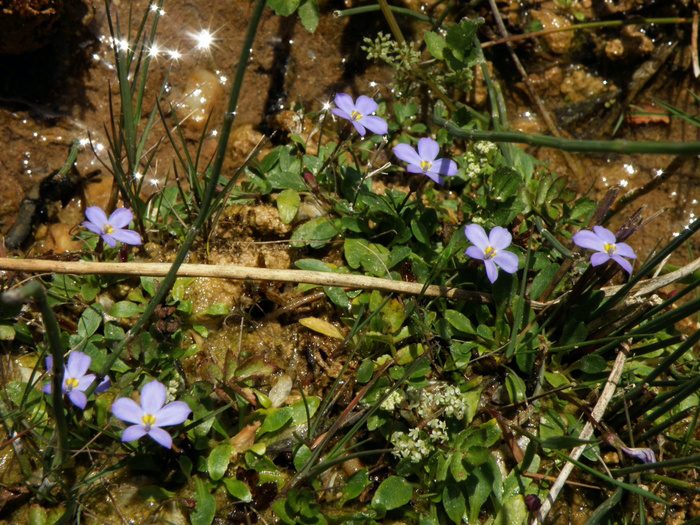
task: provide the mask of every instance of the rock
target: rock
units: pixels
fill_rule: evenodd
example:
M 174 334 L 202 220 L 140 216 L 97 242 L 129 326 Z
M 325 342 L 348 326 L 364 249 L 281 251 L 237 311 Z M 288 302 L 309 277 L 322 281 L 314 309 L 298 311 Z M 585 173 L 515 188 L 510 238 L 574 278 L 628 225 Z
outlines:
M 179 119 L 183 121 L 183 126 L 192 132 L 201 132 L 214 108 L 223 94 L 223 89 L 220 80 L 214 72 L 201 68 L 193 71 L 187 80 L 185 89 L 175 106 Z

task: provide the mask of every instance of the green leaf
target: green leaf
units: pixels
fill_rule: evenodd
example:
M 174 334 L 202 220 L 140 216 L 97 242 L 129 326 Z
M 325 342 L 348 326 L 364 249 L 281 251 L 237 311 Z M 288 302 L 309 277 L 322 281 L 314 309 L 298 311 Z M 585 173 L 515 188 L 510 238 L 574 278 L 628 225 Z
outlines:
M 506 498 L 503 505 L 499 511 L 494 522 L 494 525 L 521 525 L 527 522 L 528 515 L 528 511 L 525 505 L 522 495 L 516 494 Z
M 269 409 L 264 421 L 258 432 L 261 435 L 279 430 L 287 424 L 292 418 L 292 414 L 288 407 L 278 408 Z
M 298 248 L 308 245 L 314 248 L 320 248 L 324 246 L 339 233 L 335 223 L 326 217 L 318 217 L 308 221 L 297 228 L 293 233 L 290 240 L 293 247 Z
M 516 374 L 512 372 L 509 372 L 506 377 L 506 389 L 512 403 L 518 403 L 526 401 L 526 386 L 523 380 Z
M 443 488 L 442 499 L 443 505 L 448 516 L 452 522 L 458 524 L 463 523 L 463 518 L 466 513 L 466 504 L 465 497 L 458 484 L 449 483 Z
M 602 372 L 606 370 L 607 366 L 607 362 L 602 356 L 595 354 L 591 354 L 580 359 L 577 364 L 581 371 L 587 374 L 597 374 Z
M 78 322 L 78 328 L 77 333 L 79 337 L 87 339 L 95 333 L 99 327 L 102 321 L 102 316 L 99 310 L 94 305 L 85 309 Z
M 424 34 L 424 38 L 428 50 L 434 58 L 440 60 L 444 60 L 444 49 L 447 44 L 444 38 L 439 35 L 437 32 L 428 31 Z
M 320 18 L 317 0 L 306 0 L 299 8 L 298 15 L 302 24 L 306 30 L 312 33 L 316 30 Z
M 369 479 L 368 470 L 363 468 L 352 475 L 347 481 L 342 492 L 341 505 L 360 496 L 365 489 L 371 483 Z
M 110 309 L 109 314 L 114 317 L 119 318 L 127 318 L 137 316 L 143 312 L 143 307 L 134 303 L 130 301 L 119 301 L 113 305 Z
M 10 341 L 14 340 L 15 336 L 15 331 L 13 327 L 9 325 L 0 324 L 0 341 Z
M 216 502 L 214 497 L 210 494 L 206 483 L 199 478 L 195 478 L 196 488 L 195 500 L 196 502 L 195 509 L 191 514 L 190 518 L 192 525 L 211 525 L 214 519 L 216 511 Z
M 377 509 L 390 510 L 398 508 L 410 502 L 413 494 L 413 489 L 410 483 L 401 477 L 395 476 L 389 476 L 378 487 L 372 499 L 371 506 Z
M 267 180 L 274 189 L 292 189 L 298 191 L 310 191 L 304 180 L 298 173 L 280 170 L 274 170 L 267 175 Z
M 298 8 L 300 4 L 301 0 L 267 0 L 267 4 L 270 8 L 274 10 L 277 15 L 284 16 L 288 16 L 295 12 Z
M 444 314 L 446 319 L 450 325 L 459 331 L 466 334 L 474 334 L 475 332 L 473 326 L 471 322 L 465 315 L 458 311 L 447 309 Z
M 252 501 L 252 496 L 251 492 L 249 488 L 243 481 L 236 479 L 231 478 L 227 478 L 223 480 L 224 486 L 230 495 L 236 498 L 241 501 L 248 503 Z
M 301 444 L 294 454 L 293 461 L 294 466 L 297 472 L 300 472 L 311 457 L 313 453 L 309 447 L 305 444 Z
M 294 220 L 300 205 L 301 201 L 298 191 L 291 189 L 286 189 L 279 194 L 276 202 L 279 213 L 280 219 L 284 224 L 289 224 Z
M 205 311 L 204 310 L 204 315 L 213 316 L 222 316 L 227 315 L 230 311 L 230 306 L 222 303 L 214 303 L 209 305 Z
M 217 481 L 223 478 L 228 467 L 231 456 L 233 452 L 233 448 L 230 444 L 226 443 L 221 445 L 216 446 L 210 453 L 207 460 L 207 466 L 209 475 L 212 480 Z
M 540 270 L 532 281 L 530 289 L 530 298 L 533 300 L 537 300 L 548 286 L 556 274 L 560 266 L 558 263 L 548 263 L 545 267 Z

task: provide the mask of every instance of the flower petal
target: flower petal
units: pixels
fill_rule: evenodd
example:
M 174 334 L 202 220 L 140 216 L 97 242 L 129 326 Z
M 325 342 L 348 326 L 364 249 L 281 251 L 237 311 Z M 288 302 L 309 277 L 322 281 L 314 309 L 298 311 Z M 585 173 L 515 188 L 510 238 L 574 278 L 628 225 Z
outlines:
M 42 387 L 42 392 L 46 394 L 51 394 L 52 392 L 52 384 L 53 383 L 49 382 Z
M 99 227 L 91 222 L 87 221 L 85 221 L 80 225 L 85 228 L 94 233 L 101 235 L 103 232 L 102 228 Z
M 434 140 L 428 137 L 423 138 L 419 139 L 417 149 L 418 153 L 422 160 L 426 160 L 430 162 L 434 161 L 439 153 L 439 147 L 438 143 Z
M 432 171 L 436 171 L 442 175 L 451 176 L 457 175 L 458 167 L 455 161 L 449 159 L 441 158 L 436 160 L 433 164 Z
M 612 256 L 612 259 L 620 265 L 628 274 L 632 274 L 632 267 L 631 263 L 627 260 L 616 254 Z
M 167 391 L 164 385 L 158 381 L 154 380 L 144 385 L 141 391 L 141 405 L 144 413 L 154 415 L 164 406 L 167 396 Z
M 101 382 L 100 382 L 96 388 L 96 393 L 103 393 L 108 390 L 111 386 L 111 380 L 109 376 L 105 376 Z
M 484 260 L 485 258 L 485 254 L 480 249 L 475 246 L 472 245 L 467 248 L 465 252 L 466 255 L 474 259 L 480 260 Z
M 493 258 L 493 262 L 499 267 L 506 272 L 510 274 L 517 272 L 518 268 L 519 261 L 517 255 L 511 252 L 503 250 L 504 251 L 497 251 L 497 255 Z
M 589 230 L 581 230 L 575 234 L 572 238 L 574 244 L 582 248 L 598 251 L 604 251 L 604 246 L 605 242 L 599 238 L 596 234 Z
M 333 114 L 341 118 L 346 120 L 351 121 L 352 119 L 351 115 L 343 110 L 338 108 L 335 108 L 331 110 Z
M 601 226 L 594 226 L 593 229 L 595 233 L 604 243 L 615 244 L 616 238 L 614 234 L 609 230 Z
M 125 429 L 122 434 L 122 442 L 129 442 L 137 440 L 144 436 L 147 432 L 144 426 L 139 424 L 130 426 Z
M 160 427 L 165 426 L 177 425 L 183 423 L 189 416 L 192 411 L 186 402 L 180 401 L 175 401 L 170 403 L 169 403 L 162 408 L 156 413 L 154 415 L 156 419 L 156 425 Z
M 622 451 L 628 455 L 645 463 L 655 463 L 656 461 L 655 454 L 653 450 L 649 448 L 645 448 L 629 447 L 624 446 L 621 447 Z
M 436 183 L 442 185 L 443 183 L 443 177 L 436 172 L 432 170 L 428 171 L 423 174 L 425 175 Z
M 126 208 L 117 208 L 110 216 L 108 221 L 111 226 L 116 229 L 120 229 L 126 227 L 133 219 L 133 214 L 130 209 Z
M 512 236 L 508 230 L 499 226 L 495 226 L 490 232 L 488 237 L 490 246 L 494 248 L 498 251 L 506 248 L 511 245 L 512 240 Z
M 151 438 L 159 444 L 166 448 L 170 449 L 172 446 L 172 438 L 168 432 L 163 429 L 156 427 L 152 427 L 148 433 Z
M 360 136 L 364 137 L 366 133 L 366 129 L 365 128 L 360 122 L 361 121 L 351 120 L 351 122 L 353 126 L 356 130 Z
M 84 409 L 87 403 L 87 398 L 84 392 L 74 389 L 67 393 L 67 395 L 70 401 L 77 407 L 81 409 Z
M 133 400 L 129 398 L 123 397 L 114 401 L 111 408 L 112 414 L 119 419 L 128 423 L 141 424 L 144 413 L 141 407 Z
M 97 375 L 93 374 L 87 374 L 79 378 L 78 382 L 78 386 L 74 388 L 74 390 L 85 391 L 94 381 Z
M 406 171 L 410 173 L 427 175 L 427 171 L 426 173 L 420 166 L 414 164 L 410 164 L 406 167 Z
M 465 235 L 468 240 L 483 252 L 489 247 L 489 240 L 482 226 L 478 224 L 473 223 L 465 226 Z
M 131 230 L 123 229 L 119 229 L 114 231 L 111 235 L 113 238 L 125 244 L 137 246 L 142 244 L 142 239 L 139 233 Z
M 351 96 L 347 94 L 343 93 L 339 93 L 335 95 L 334 100 L 336 107 L 340 109 L 346 113 L 350 118 L 350 114 L 355 110 L 355 105 L 353 100 Z
M 368 116 L 375 112 L 378 108 L 378 104 L 372 99 L 364 95 L 360 95 L 357 99 L 355 103 L 355 108 L 360 114 L 364 116 Z
M 422 160 L 414 148 L 408 144 L 402 143 L 395 146 L 392 150 L 395 156 L 400 160 L 409 164 L 420 166 Z
M 106 234 L 101 234 L 103 241 L 111 247 L 113 248 L 117 245 L 117 241 L 112 235 Z
M 592 255 L 590 259 L 592 266 L 598 266 L 603 264 L 610 260 L 610 256 L 605 252 L 597 252 Z
M 68 356 L 66 368 L 66 376 L 72 378 L 78 379 L 85 375 L 91 363 L 91 358 L 85 353 L 78 351 L 72 351 Z
M 489 280 L 492 284 L 497 280 L 498 275 L 498 271 L 497 267 L 493 261 L 494 260 L 484 260 L 484 264 L 486 269 L 486 273 Z
M 90 223 L 94 224 L 101 232 L 103 228 L 108 221 L 105 213 L 100 207 L 96 206 L 90 206 L 85 211 L 85 215 Z
M 45 361 L 45 366 L 47 371 L 51 372 L 53 369 L 53 356 L 49 354 L 49 355 L 46 356 Z
M 632 248 L 626 243 L 616 243 L 616 254 L 622 257 L 630 258 L 635 259 L 637 258 L 636 254 Z
M 383 118 L 375 116 L 364 116 L 360 121 L 360 123 L 372 132 L 378 135 L 384 135 L 388 133 L 388 124 Z

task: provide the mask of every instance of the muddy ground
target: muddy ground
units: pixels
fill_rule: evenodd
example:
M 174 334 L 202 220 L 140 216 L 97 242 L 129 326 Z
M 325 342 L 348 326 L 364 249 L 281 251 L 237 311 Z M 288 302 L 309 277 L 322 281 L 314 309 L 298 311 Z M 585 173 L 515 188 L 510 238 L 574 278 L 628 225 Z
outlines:
M 63 162 L 71 140 L 91 140 L 79 156 L 79 169 L 86 174 L 107 161 L 105 128 L 109 115 L 109 92 L 115 95 L 116 82 L 103 2 L 66 2 L 62 16 L 27 39 L 14 35 L 15 48 L 4 46 L 3 51 L 17 53 L 0 55 L 0 140 L 4 146 L 0 159 L 0 233 L 8 232 L 24 194 Z M 658 97 L 694 114 L 697 108 L 691 93 L 698 85 L 690 64 L 689 25 L 641 29 L 631 26 L 584 35 L 565 33 L 519 45 L 515 49 L 525 65 L 529 83 L 564 136 L 589 137 L 610 136 L 620 109 L 631 103 L 645 111 Z M 388 95 L 389 70 L 366 62 L 359 47 L 363 37 L 386 29 L 377 14 L 340 19 L 331 12 L 359 2 L 322 1 L 324 15 L 316 33 L 310 35 L 295 18 L 282 19 L 267 13 L 258 33 L 239 108 L 230 161 L 232 166 L 239 162 L 262 135 L 280 127 L 289 128 L 289 116 L 281 113 L 297 103 L 315 111 L 338 90 Z M 166 75 L 171 88 L 167 102 L 187 114 L 192 108 L 187 97 L 197 83 L 206 85 L 210 95 L 204 109 L 220 114 L 252 5 L 247 1 L 193 0 L 166 3 L 159 31 L 159 53 L 151 80 L 152 95 Z M 648 182 L 668 167 L 673 159 L 663 156 L 575 155 L 568 163 L 560 153 L 550 150 L 532 151 L 569 179 L 577 191 L 597 196 L 614 184 L 623 184 L 623 193 Z M 672 177 L 637 203 L 647 207 L 646 214 L 661 213 L 634 242 L 646 254 L 694 219 L 699 197 L 696 158 L 681 163 Z M 513 127 L 524 131 L 550 133 L 522 77 L 515 70 L 504 45 L 485 50 L 505 85 Z M 642 140 L 698 140 L 697 128 L 679 119 L 623 119 L 615 137 Z M 615 9 L 584 1 L 576 3 L 588 17 L 687 15 L 685 2 L 669 2 L 660 10 L 656 2 L 617 2 Z M 569 23 L 554 3 L 538 2 L 531 9 L 514 2 L 500 3 L 506 25 L 514 31 L 536 20 L 544 29 Z M 145 175 L 155 189 L 173 175 L 166 155 Z M 130 10 L 138 17 L 148 2 L 114 2 L 123 28 Z M 195 35 L 204 28 L 211 31 L 216 41 L 210 50 L 197 49 Z M 487 23 L 481 41 L 500 36 L 484 2 Z M 645 68 L 651 71 L 636 93 L 628 80 Z M 110 185 L 105 181 L 88 192 L 97 203 Z M 202 125 L 192 118 L 186 126 L 191 138 L 197 137 Z M 79 221 L 79 206 L 74 202 L 75 211 L 55 220 Z M 42 249 L 59 251 L 71 244 L 59 241 Z M 411 7 L 430 10 L 432 3 L 409 2 Z M 153 106 L 153 96 L 147 97 L 146 110 Z M 407 33 L 422 26 L 404 25 Z M 40 49 L 18 53 L 34 44 Z M 621 219 L 637 206 L 630 206 Z M 274 140 L 285 140 L 282 132 Z

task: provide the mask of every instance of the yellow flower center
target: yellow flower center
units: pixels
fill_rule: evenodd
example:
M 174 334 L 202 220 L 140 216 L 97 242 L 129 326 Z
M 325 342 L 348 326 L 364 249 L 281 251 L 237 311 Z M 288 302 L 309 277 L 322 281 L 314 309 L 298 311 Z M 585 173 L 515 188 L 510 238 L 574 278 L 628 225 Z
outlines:
M 612 256 L 616 251 L 616 245 L 614 244 L 605 243 L 604 246 L 604 251 L 610 256 Z
M 79 380 L 75 378 L 67 378 L 65 381 L 65 386 L 67 390 L 71 390 L 78 387 L 79 383 Z
M 142 417 L 142 423 L 148 428 L 152 427 L 156 422 L 156 417 L 151 414 L 144 414 Z
M 489 246 L 485 249 L 484 254 L 487 259 L 491 259 L 496 256 L 496 249 L 490 246 Z
M 352 120 L 357 121 L 361 120 L 363 117 L 363 115 L 359 112 L 355 110 L 351 112 L 351 116 Z
M 103 228 L 103 232 L 106 234 L 112 234 L 114 230 L 114 228 L 109 224 L 105 224 Z
M 420 168 L 425 172 L 426 172 L 430 170 L 432 166 L 432 162 L 426 160 L 422 160 L 420 164 Z

